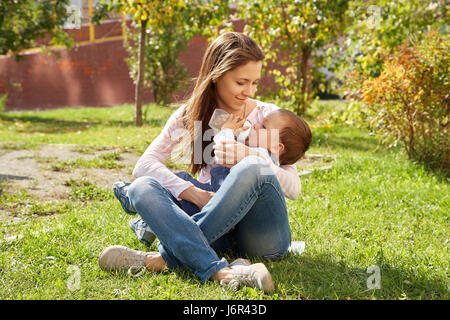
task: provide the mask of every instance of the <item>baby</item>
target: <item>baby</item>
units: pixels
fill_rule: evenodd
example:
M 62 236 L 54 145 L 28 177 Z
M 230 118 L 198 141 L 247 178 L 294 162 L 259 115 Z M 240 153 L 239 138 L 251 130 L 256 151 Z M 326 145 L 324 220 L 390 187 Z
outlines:
M 312 139 L 310 128 L 304 120 L 289 110 L 281 109 L 277 109 L 266 116 L 261 124 L 256 124 L 249 128 L 249 122 L 232 115 L 228 119 L 223 125 L 220 131 L 213 137 L 216 144 L 229 140 L 236 140 L 241 141 L 263 156 L 270 157 L 277 166 L 295 164 L 305 153 L 309 147 Z M 181 178 L 192 183 L 197 187 L 204 190 L 216 193 L 229 173 L 230 169 L 224 166 L 216 165 L 210 170 L 211 180 L 207 183 L 201 183 L 186 172 L 179 172 L 175 174 Z M 182 209 L 190 215 L 199 211 L 196 205 L 182 199 L 180 202 Z

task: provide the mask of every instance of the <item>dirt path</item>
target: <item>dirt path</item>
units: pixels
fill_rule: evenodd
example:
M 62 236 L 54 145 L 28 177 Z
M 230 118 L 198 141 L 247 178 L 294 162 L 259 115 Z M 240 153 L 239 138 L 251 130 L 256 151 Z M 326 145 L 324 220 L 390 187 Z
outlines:
M 132 171 L 139 156 L 134 153 L 126 152 L 125 153 L 118 149 L 111 149 L 96 151 L 91 149 L 87 152 L 77 151 L 84 146 L 60 144 L 47 144 L 35 149 L 0 149 L 0 181 L 8 180 L 3 192 L 15 192 L 20 190 L 24 190 L 33 197 L 41 201 L 58 200 L 66 199 L 69 195 L 70 187 L 65 184 L 70 179 L 78 180 L 83 179 L 87 179 L 99 187 L 110 188 L 115 181 L 122 180 L 130 180 Z M 124 164 L 122 168 L 105 169 L 101 168 L 77 168 L 69 167 L 69 171 L 58 171 L 51 168 L 51 164 L 61 161 L 67 161 L 79 159 L 90 160 L 103 154 L 119 152 L 121 158 L 116 161 Z M 0 207 L 0 220 L 7 218 L 8 212 Z

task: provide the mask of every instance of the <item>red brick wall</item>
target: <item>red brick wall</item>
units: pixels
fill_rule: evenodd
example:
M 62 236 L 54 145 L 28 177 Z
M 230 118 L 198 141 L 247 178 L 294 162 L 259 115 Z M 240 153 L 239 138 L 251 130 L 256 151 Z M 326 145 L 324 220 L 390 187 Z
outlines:
M 111 106 L 126 103 L 133 103 L 135 87 L 129 75 L 129 70 L 124 58 L 128 55 L 122 45 L 122 40 L 114 40 L 105 42 L 80 45 L 70 50 L 59 49 L 55 50 L 55 54 L 37 53 L 27 54 L 25 60 L 16 63 L 14 56 L 0 56 L 0 95 L 8 94 L 6 105 L 7 110 L 18 109 L 38 109 L 68 106 Z M 206 38 L 197 36 L 192 39 L 187 50 L 181 53 L 180 58 L 194 78 L 198 73 L 207 44 Z M 120 22 L 110 27 L 96 26 L 96 37 L 116 35 L 120 34 Z M 84 27 L 74 32 L 74 37 L 79 41 L 88 39 L 89 29 Z M 175 102 L 188 97 L 192 87 L 184 91 L 175 94 Z M 153 102 L 151 91 L 147 89 L 144 93 L 144 103 Z M 235 31 L 243 31 L 243 22 L 238 20 L 235 24 Z M 270 79 L 265 79 L 262 85 L 271 83 Z
M 56 54 L 48 55 L 44 53 L 36 53 L 27 55 L 25 61 L 17 62 L 11 57 L 0 59 L 0 92 L 7 92 L 8 98 L 6 103 L 7 109 L 28 109 L 67 106 L 105 106 L 119 104 L 132 101 L 134 86 L 128 74 L 128 67 L 123 59 L 126 53 L 122 46 L 122 40 L 101 43 L 84 45 L 68 51 L 59 49 Z M 12 87 L 11 83 L 20 84 Z

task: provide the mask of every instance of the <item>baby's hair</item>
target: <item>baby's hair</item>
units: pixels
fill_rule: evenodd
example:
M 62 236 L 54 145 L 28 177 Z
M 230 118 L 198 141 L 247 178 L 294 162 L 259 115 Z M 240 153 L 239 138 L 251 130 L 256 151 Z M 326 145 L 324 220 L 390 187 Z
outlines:
M 279 131 L 279 137 L 280 141 L 284 146 L 284 152 L 279 157 L 279 161 L 281 165 L 293 164 L 303 157 L 310 146 L 312 138 L 310 127 L 303 119 L 291 111 L 284 109 L 277 109 L 270 114 L 279 114 L 286 121 L 287 125 Z

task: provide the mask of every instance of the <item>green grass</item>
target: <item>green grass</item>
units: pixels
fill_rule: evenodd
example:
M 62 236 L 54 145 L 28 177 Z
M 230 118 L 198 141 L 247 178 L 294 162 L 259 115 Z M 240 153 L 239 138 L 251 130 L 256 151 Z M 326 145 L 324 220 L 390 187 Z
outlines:
M 55 109 L 41 112 L 27 111 L 0 113 L 0 141 L 5 142 L 3 148 L 14 148 L 17 143 L 31 146 L 42 143 L 52 143 L 77 144 L 91 146 L 119 146 L 126 148 L 139 149 L 136 151 L 140 154 L 157 135 L 168 118 L 175 108 L 163 108 L 152 105 L 146 106 L 148 116 L 152 119 L 146 125 L 140 128 L 135 126 L 133 121 L 134 111 L 132 105 L 124 105 L 110 108 L 67 108 Z
M 71 187 L 70 198 L 73 200 L 85 201 L 98 200 L 104 200 L 113 199 L 114 197 L 110 190 L 105 190 L 102 188 L 98 187 L 93 183 L 86 179 L 80 180 L 68 179 L 65 184 Z
M 92 159 L 86 160 L 88 159 L 79 158 L 75 160 L 61 161 L 56 162 L 51 164 L 50 168 L 55 171 L 68 171 L 72 168 L 78 168 L 82 167 L 87 168 L 102 168 L 107 169 L 120 168 L 124 166 L 123 163 L 116 161 L 120 159 L 120 154 L 117 152 L 113 152 L 109 153 L 106 153 Z
M 313 129 L 313 143 L 309 152 L 336 156 L 330 170 L 316 171 L 302 178 L 302 193 L 297 200 L 288 202 L 293 240 L 305 241 L 307 247 L 302 255 L 289 254 L 285 259 L 275 262 L 264 262 L 272 274 L 275 284 L 275 293 L 266 294 L 250 288 L 233 291 L 210 281 L 203 283 L 186 270 L 157 273 L 148 272 L 138 277 L 122 274 L 111 274 L 99 270 L 97 259 L 102 249 L 115 243 L 142 250 L 149 250 L 136 239 L 128 226 L 129 216 L 125 214 L 109 190 L 105 190 L 86 180 L 65 182 L 72 190 L 69 200 L 43 201 L 33 198 L 24 190 L 12 194 L 5 182 L 0 183 L 0 205 L 21 220 L 0 220 L 0 299 L 448 299 L 448 268 L 449 188 L 448 179 L 408 160 L 400 148 L 387 150 L 368 130 L 336 122 L 324 122 L 330 113 L 345 110 L 345 102 L 322 102 L 312 109 L 308 121 Z M 60 109 L 41 112 L 8 112 L 0 116 L 0 141 L 5 149 L 38 148 L 40 143 L 67 143 L 79 145 L 87 153 L 112 147 L 129 148 L 141 153 L 161 129 L 174 108 L 161 108 L 151 105 L 148 114 L 155 118 L 139 129 L 132 125 L 133 107 L 129 106 L 106 108 Z M 367 280 L 371 275 L 366 269 L 373 265 L 379 266 L 381 274 L 381 289 L 367 289 Z M 72 289 L 73 267 L 80 271 L 79 288 Z M 150 250 L 156 250 L 155 243 Z

